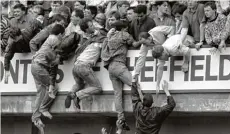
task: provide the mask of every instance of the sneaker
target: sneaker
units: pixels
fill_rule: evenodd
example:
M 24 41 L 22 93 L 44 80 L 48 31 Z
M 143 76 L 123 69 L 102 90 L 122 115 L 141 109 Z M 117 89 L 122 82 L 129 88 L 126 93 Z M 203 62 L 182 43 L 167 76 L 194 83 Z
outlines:
M 130 129 L 125 120 L 118 120 L 117 123 L 118 128 L 120 128 L 127 131 L 130 131 Z
M 42 112 L 41 112 L 43 116 L 48 117 L 46 118 L 52 119 L 52 114 L 51 116 L 50 112 L 46 111 Z
M 79 110 L 80 108 L 80 103 L 79 105 L 80 99 L 78 97 L 74 97 L 73 101 L 75 105 Z
M 68 108 L 70 107 L 72 98 L 71 96 L 71 92 L 70 91 L 67 95 L 67 96 L 65 100 L 65 107 Z
M 53 91 L 52 91 L 48 93 L 49 97 L 52 97 L 50 98 L 55 99 L 56 96 L 55 95 Z
M 35 121 L 34 124 L 39 130 L 43 129 L 45 126 L 41 120 L 39 119 Z

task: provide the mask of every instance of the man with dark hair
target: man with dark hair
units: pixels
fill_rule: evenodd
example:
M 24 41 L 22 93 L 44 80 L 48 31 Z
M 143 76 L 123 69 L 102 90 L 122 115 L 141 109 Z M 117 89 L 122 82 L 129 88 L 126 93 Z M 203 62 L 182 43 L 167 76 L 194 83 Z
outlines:
M 140 88 L 138 83 L 133 81 L 132 86 L 131 92 L 132 98 L 133 110 L 136 122 L 136 134 L 158 134 L 162 125 L 163 122 L 169 115 L 173 110 L 175 108 L 176 104 L 173 98 L 168 90 L 168 82 L 164 81 L 164 84 L 162 84 L 162 87 L 167 97 L 167 103 L 165 106 L 161 107 L 152 107 L 153 103 L 153 98 L 151 94 L 145 94 L 143 98 L 143 102 L 142 102 L 137 89 Z
M 132 21 L 136 19 L 136 15 L 134 11 L 136 9 L 133 7 L 129 7 L 127 10 L 127 18 L 129 23 L 131 24 Z
M 127 11 L 130 6 L 129 2 L 125 0 L 121 1 L 118 1 L 117 4 L 118 12 L 120 13 L 121 19 L 122 21 L 126 21 L 127 19 Z
M 71 17 L 71 21 L 66 29 L 65 34 L 65 36 L 67 36 L 71 34 L 73 32 L 75 32 L 79 34 L 83 34 L 83 32 L 80 28 L 79 24 L 82 19 L 84 18 L 84 14 L 82 10 L 76 9 L 72 12 Z
M 74 9 L 82 10 L 83 11 L 85 9 L 86 5 L 86 1 L 84 0 L 77 0 L 74 4 Z
M 115 101 L 115 107 L 118 114 L 118 118 L 116 124 L 118 129 L 117 133 L 119 134 L 124 130 L 130 130 L 126 122 L 125 117 L 123 106 L 123 85 L 126 84 L 130 86 L 132 81 L 132 76 L 128 69 L 126 65 L 126 57 L 128 49 L 128 45 L 132 45 L 133 41 L 134 41 L 132 36 L 127 32 L 126 31 L 128 24 L 120 20 L 112 24 L 113 28 L 108 32 L 107 37 L 103 44 L 101 57 L 104 62 L 104 67 L 108 70 L 110 79 L 112 82 L 113 87 L 114 91 Z
M 138 80 L 139 75 L 141 71 L 145 63 L 147 54 L 149 50 L 152 50 L 154 46 L 158 45 L 162 45 L 165 41 L 168 37 L 169 38 L 175 34 L 175 27 L 171 26 L 158 26 L 152 29 L 148 32 L 144 32 L 140 33 L 139 38 L 139 40 L 137 44 L 142 44 L 140 49 L 139 56 L 139 57 L 136 63 L 135 68 L 135 73 L 133 77 L 137 82 Z M 157 95 L 159 90 L 156 91 Z
M 217 13 L 216 9 L 216 4 L 213 2 L 208 2 L 204 4 L 205 19 L 205 23 L 204 21 L 205 27 L 205 41 L 206 41 L 208 45 L 212 46 L 210 53 L 212 54 L 216 53 L 220 44 L 221 40 L 221 35 L 223 32 L 225 27 L 226 21 L 227 19 L 225 15 Z
M 156 25 L 157 26 L 163 25 L 168 26 L 176 26 L 175 21 L 172 16 L 168 15 L 168 12 L 170 5 L 168 1 L 156 1 L 155 3 L 155 7 L 156 5 L 158 9 L 157 10 L 157 14 L 151 18 L 155 21 Z
M 176 23 L 176 32 L 178 35 L 181 31 L 182 27 L 181 23 L 182 21 L 182 16 L 184 12 L 187 8 L 187 6 L 183 4 L 176 3 L 173 5 L 172 12 L 173 16 L 175 17 Z
M 15 18 L 13 18 L 10 22 L 10 32 L 5 52 L 4 61 L 4 67 L 6 71 L 5 76 L 5 81 L 8 81 L 10 65 L 10 62 L 16 52 L 22 53 L 26 53 L 30 52 L 29 42 L 31 38 L 37 34 L 42 28 L 42 26 L 40 22 L 33 17 L 25 13 L 25 6 L 22 4 L 18 4 L 14 6 L 14 10 Z
M 59 62 L 61 57 L 57 54 L 56 50 L 60 44 L 61 42 L 59 35 L 64 33 L 64 28 L 63 26 L 59 24 L 55 24 L 51 29 L 51 33 L 47 39 L 39 50 L 33 57 L 31 68 L 31 72 L 34 78 L 37 90 L 37 96 L 35 102 L 35 108 L 33 111 L 32 118 L 31 116 L 32 121 L 39 130 L 44 131 L 43 128 L 45 126 L 41 120 L 41 115 L 43 115 L 48 118 L 52 120 L 52 116 L 49 112 L 49 110 L 52 104 L 47 98 L 48 96 L 52 98 L 54 101 L 55 97 L 55 93 L 53 93 L 58 91 L 56 90 L 55 89 L 55 84 L 58 67 Z
M 60 24 L 64 26 L 66 22 L 66 19 L 61 15 L 58 14 L 53 16 L 51 21 L 52 23 L 40 31 L 36 36 L 31 39 L 29 44 L 30 46 L 31 52 L 34 53 L 39 50 L 39 49 L 42 45 L 45 40 L 47 39 L 50 34 L 50 32 L 52 28 L 55 24 Z
M 97 14 L 97 7 L 95 6 L 87 6 L 84 11 L 84 15 L 86 19 L 87 18 L 94 19 Z
M 76 83 L 73 86 L 71 90 L 67 95 L 65 102 L 65 108 L 69 108 L 71 104 L 72 99 L 74 103 L 77 108 L 80 109 L 80 103 L 79 105 L 80 100 L 93 94 L 101 93 L 102 89 L 102 88 L 99 80 L 92 69 L 96 64 L 101 54 L 101 46 L 103 42 L 105 37 L 100 34 L 94 34 L 95 32 L 95 28 L 91 19 L 87 18 L 83 18 L 79 25 L 80 25 L 81 30 L 85 33 L 87 40 L 77 49 L 76 54 L 76 60 L 74 64 L 73 71 L 73 76 Z M 85 84 L 89 85 L 85 87 L 84 88 Z
M 120 16 L 119 12 L 115 11 L 112 11 L 108 16 L 108 18 L 106 24 L 106 29 L 109 30 L 111 29 L 111 25 L 117 21 L 120 20 L 121 16 Z
M 133 20 L 133 22 L 132 22 L 129 30 L 130 30 L 129 32 L 137 42 L 139 34 L 139 33 L 143 32 L 147 32 L 153 28 L 154 26 L 155 28 L 155 24 L 154 20 L 153 20 L 147 16 L 147 6 L 143 5 L 138 5 L 135 9 L 135 11 L 134 11 L 137 15 L 137 19 Z

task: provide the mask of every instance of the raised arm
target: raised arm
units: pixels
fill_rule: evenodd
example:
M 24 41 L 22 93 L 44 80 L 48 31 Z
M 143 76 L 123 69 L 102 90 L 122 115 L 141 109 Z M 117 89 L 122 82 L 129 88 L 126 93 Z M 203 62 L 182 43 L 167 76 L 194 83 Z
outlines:
M 175 101 L 171 95 L 168 89 L 168 83 L 169 82 L 165 81 L 164 82 L 162 85 L 162 87 L 167 97 L 167 104 L 162 107 L 161 106 L 158 110 L 160 120 L 162 121 L 166 118 L 167 118 L 168 115 L 172 112 L 176 105 Z

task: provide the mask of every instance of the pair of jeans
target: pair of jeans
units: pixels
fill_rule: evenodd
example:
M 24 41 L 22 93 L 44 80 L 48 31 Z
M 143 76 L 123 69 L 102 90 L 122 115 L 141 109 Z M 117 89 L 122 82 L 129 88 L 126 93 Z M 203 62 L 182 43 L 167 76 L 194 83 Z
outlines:
M 101 92 L 102 91 L 102 87 L 99 80 L 96 76 L 90 65 L 86 63 L 80 61 L 76 61 L 74 67 L 72 71 L 75 82 L 76 82 L 75 85 L 73 85 L 71 92 L 74 93 L 76 93 L 76 95 L 80 100 L 93 94 L 96 94 Z M 88 86 L 86 87 L 85 88 L 85 83 Z
M 114 62 L 111 62 L 108 69 L 109 73 L 109 76 L 112 82 L 113 87 L 114 91 L 115 99 L 115 108 L 118 114 L 118 120 L 120 120 L 125 119 L 123 105 L 123 85 L 126 84 L 130 86 L 132 85 L 132 76 L 128 69 L 124 63 L 120 62 L 112 61 Z
M 31 68 L 31 72 L 32 74 L 36 85 L 37 91 L 35 103 L 35 105 L 31 119 L 32 119 L 32 122 L 34 122 L 39 119 L 40 119 L 41 115 L 41 113 L 49 110 L 52 105 L 54 101 L 54 99 L 50 97 L 49 96 L 49 91 L 48 93 L 50 79 L 49 74 L 49 72 L 44 67 L 37 63 L 32 63 Z M 57 90 L 55 88 L 54 94 L 58 93 L 57 92 Z

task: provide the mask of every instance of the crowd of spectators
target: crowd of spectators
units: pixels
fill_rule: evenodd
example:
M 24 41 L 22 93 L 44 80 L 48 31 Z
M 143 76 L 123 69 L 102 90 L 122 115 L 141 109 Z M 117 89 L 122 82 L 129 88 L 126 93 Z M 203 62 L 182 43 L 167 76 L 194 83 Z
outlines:
M 36 107 L 36 111 L 32 117 L 32 121 L 40 128 L 44 126 L 40 119 L 41 114 L 47 117 L 52 118 L 48 110 L 55 96 L 55 85 L 56 71 L 58 64 L 62 64 L 72 56 L 76 56 L 76 60 L 74 64 L 73 75 L 76 83 L 68 94 L 65 103 L 66 108 L 70 108 L 71 99 L 80 110 L 79 103 L 81 99 L 95 93 L 100 93 L 102 89 L 99 81 L 96 77 L 92 68 L 100 57 L 103 60 L 104 66 L 108 71 L 115 93 L 115 106 L 118 113 L 117 127 L 123 130 L 130 130 L 126 122 L 122 102 L 122 93 L 123 83 L 132 86 L 132 79 L 138 82 L 138 77 L 141 69 L 144 65 L 147 53 L 150 49 L 154 58 L 159 60 L 157 72 L 157 92 L 159 91 L 161 78 L 163 74 L 163 68 L 166 60 L 172 56 L 184 56 L 184 62 L 181 69 L 185 73 L 189 71 L 190 48 L 196 48 L 198 52 L 204 46 L 210 46 L 210 53 L 215 54 L 222 51 L 226 46 L 230 40 L 230 1 L 228 8 L 223 9 L 220 1 L 214 1 L 184 0 L 180 1 L 139 0 L 87 0 L 63 1 L 59 0 L 53 1 L 45 1 L 41 0 L 29 1 L 25 1 L 13 0 L 15 1 L 2 0 L 0 5 L 1 9 L 1 24 L 0 28 L 1 40 L 1 54 L 4 58 L 5 80 L 7 82 L 9 75 L 10 63 L 15 53 L 25 53 L 32 52 L 33 56 L 34 71 L 32 71 L 38 91 Z M 139 57 L 136 64 L 134 77 L 131 75 L 126 65 L 126 55 L 129 47 L 133 47 L 140 51 Z M 45 93 L 39 91 L 45 88 L 49 90 L 47 99 Z M 37 71 L 41 69 L 47 69 L 42 76 Z M 83 88 L 86 82 L 89 86 L 83 91 L 78 91 Z M 40 79 L 45 76 L 50 76 L 48 80 Z M 51 69 L 55 71 L 46 71 Z

